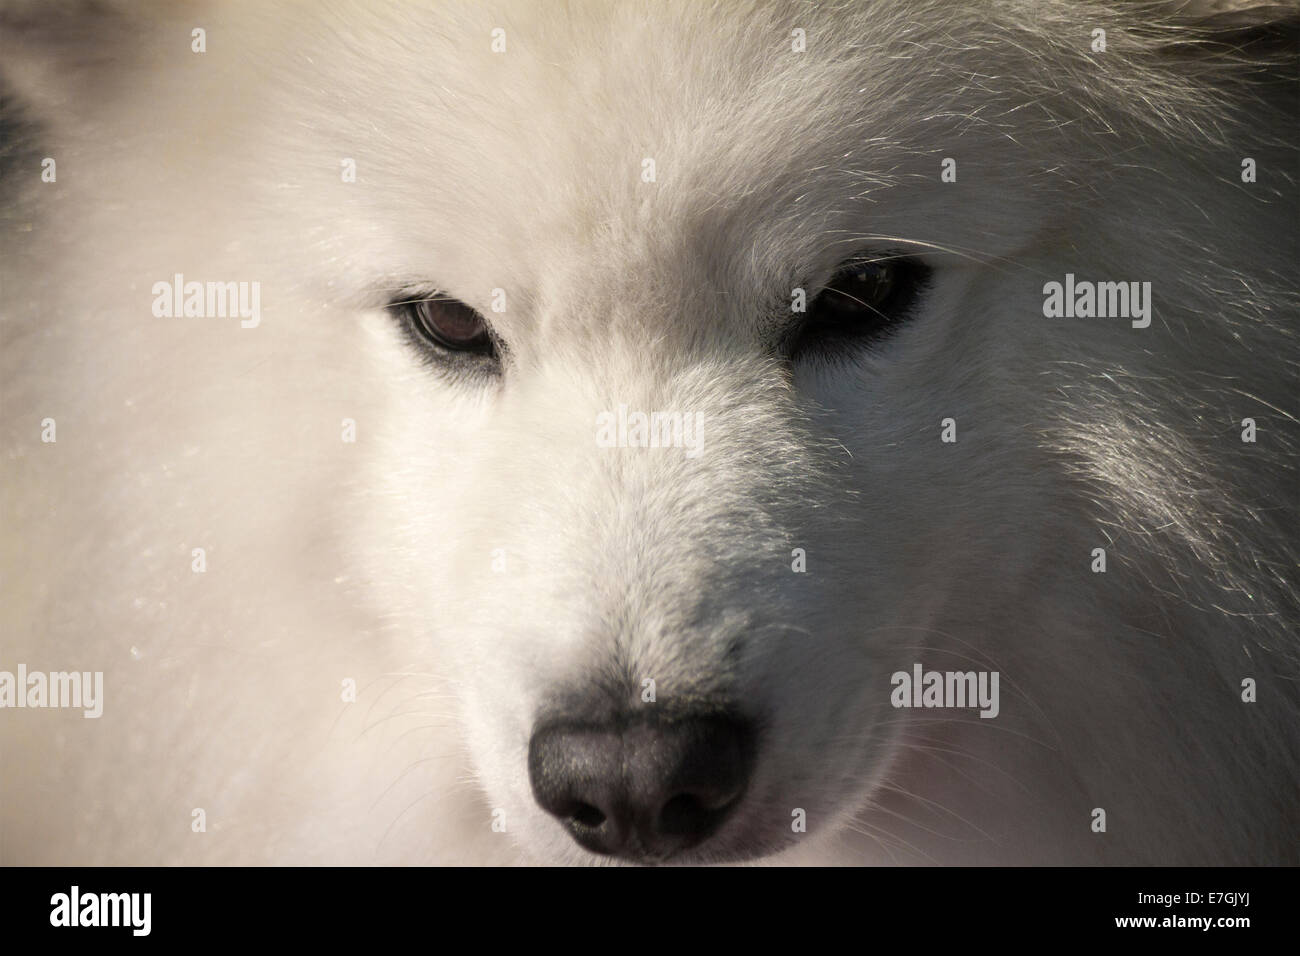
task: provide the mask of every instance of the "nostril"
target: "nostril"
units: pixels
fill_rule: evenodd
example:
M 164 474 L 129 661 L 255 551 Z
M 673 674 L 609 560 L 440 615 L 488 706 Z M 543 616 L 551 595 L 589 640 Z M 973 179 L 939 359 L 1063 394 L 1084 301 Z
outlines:
M 591 805 L 582 803 L 575 808 L 569 816 L 573 821 L 587 827 L 594 828 L 601 826 L 607 818 L 601 810 Z
M 694 794 L 679 794 L 668 801 L 661 809 L 657 823 L 657 830 L 666 835 L 692 837 L 709 831 L 714 828 L 734 799 L 734 795 L 720 802 L 716 800 L 703 800 Z

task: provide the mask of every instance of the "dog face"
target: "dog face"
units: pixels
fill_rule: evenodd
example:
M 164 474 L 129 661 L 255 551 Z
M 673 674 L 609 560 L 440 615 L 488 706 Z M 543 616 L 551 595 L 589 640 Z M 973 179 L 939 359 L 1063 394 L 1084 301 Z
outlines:
M 385 186 L 358 200 L 382 237 L 367 259 L 395 308 L 370 314 L 372 375 L 393 383 L 369 467 L 380 511 L 362 526 L 386 528 L 369 576 L 395 584 L 391 606 L 448 657 L 481 781 L 520 842 L 544 859 L 589 858 L 589 851 L 637 859 L 730 859 L 773 853 L 796 839 L 791 817 L 804 813 L 815 836 L 863 805 L 887 768 L 899 724 L 889 706 L 889 674 L 911 664 L 941 621 L 983 619 L 1037 556 L 1021 544 L 1023 506 L 1042 489 L 1041 456 L 1007 424 L 1019 401 L 1014 384 L 1034 343 L 1016 339 L 1004 303 L 1037 311 L 1036 284 L 982 264 L 1020 246 L 1045 222 L 1051 191 L 1012 187 L 1028 158 L 982 176 L 1007 178 L 1007 188 L 942 194 L 939 134 L 915 127 L 920 89 L 939 88 L 930 64 L 890 62 L 891 42 L 872 55 L 844 56 L 861 21 L 815 20 L 818 42 L 840 52 L 812 60 L 789 49 L 795 21 L 771 10 L 705 15 L 683 7 L 675 18 L 606 12 L 598 23 L 505 18 L 507 51 L 436 36 L 437 83 L 410 82 L 407 70 L 386 71 L 359 101 L 401 103 L 418 121 L 408 142 L 367 143 L 350 129 L 360 169 Z M 618 439 L 621 414 L 679 418 L 687 435 L 669 448 Z M 658 837 L 645 804 L 676 800 L 686 819 Z M 456 30 L 490 38 L 494 14 L 466 11 Z M 917 27 L 899 15 L 873 24 L 870 36 L 905 37 Z M 439 330 L 489 338 L 466 350 L 437 343 Z M 715 91 L 714 69 L 723 60 L 745 76 Z M 658 51 L 652 58 L 605 43 L 613 36 Z M 945 419 L 977 428 L 945 443 Z M 555 66 L 576 43 L 581 70 Z M 885 93 L 927 80 L 904 102 Z M 687 774 L 663 793 L 647 780 Z M 724 768 L 694 780 L 692 762 Z M 545 780 L 554 764 L 579 779 Z
M 791 820 L 805 815 L 811 835 L 834 833 L 886 783 L 901 742 L 888 679 L 939 645 L 964 663 L 1074 630 L 1072 616 L 1096 600 L 1081 571 L 1098 535 L 1078 474 L 1115 476 L 1101 444 L 1131 433 L 1079 409 L 1033 396 L 1078 394 L 1098 366 L 1141 370 L 1153 350 L 1136 347 L 1137 321 L 1045 322 L 1043 285 L 1068 273 L 1124 279 L 1166 273 L 1161 254 L 1133 225 L 1131 203 L 1166 209 L 1159 187 L 1087 152 L 1108 127 L 1137 167 L 1179 168 L 1178 147 L 1138 120 L 1117 76 L 1104 77 L 1105 123 L 1074 99 L 1072 73 L 1097 71 L 1064 14 L 968 11 L 959 27 L 970 45 L 953 49 L 918 10 L 878 4 L 855 12 L 698 10 L 688 5 L 661 17 L 626 10 L 568 19 L 468 10 L 433 30 L 438 82 L 407 82 L 414 69 L 384 72 L 392 92 L 367 89 L 363 102 L 401 103 L 422 121 L 406 144 L 388 141 L 364 162 L 387 187 L 366 204 L 388 246 L 373 255 L 399 300 L 451 297 L 478 315 L 435 301 L 432 322 L 490 337 L 487 354 L 459 353 L 394 330 L 391 308 L 371 349 L 398 389 L 373 469 L 386 509 L 375 524 L 400 531 L 400 603 L 418 631 L 446 652 L 465 715 L 469 747 L 491 806 L 505 809 L 517 840 L 540 859 L 722 860 L 775 853 L 802 838 Z M 627 410 L 696 422 L 695 443 L 655 448 L 601 434 Z M 1175 111 L 1215 108 L 1165 74 L 1154 42 L 1130 55 Z M 1170 328 L 1193 284 L 1161 287 Z M 972 85 L 966 72 L 972 45 L 993 82 Z M 501 28 L 505 49 L 462 40 Z M 1069 681 L 1070 657 L 1047 680 Z M 1039 113 L 1004 122 L 1029 101 Z

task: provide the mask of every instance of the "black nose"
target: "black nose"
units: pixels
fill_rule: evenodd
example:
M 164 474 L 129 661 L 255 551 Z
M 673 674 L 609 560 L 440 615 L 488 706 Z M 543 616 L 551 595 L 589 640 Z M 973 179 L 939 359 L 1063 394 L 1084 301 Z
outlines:
M 643 860 L 662 860 L 709 838 L 739 802 L 747 783 L 751 735 L 744 724 L 734 719 L 711 716 L 657 722 L 639 721 L 620 727 L 567 723 L 551 723 L 535 730 L 529 747 L 529 771 L 535 798 L 541 807 L 559 819 L 578 843 L 593 852 Z

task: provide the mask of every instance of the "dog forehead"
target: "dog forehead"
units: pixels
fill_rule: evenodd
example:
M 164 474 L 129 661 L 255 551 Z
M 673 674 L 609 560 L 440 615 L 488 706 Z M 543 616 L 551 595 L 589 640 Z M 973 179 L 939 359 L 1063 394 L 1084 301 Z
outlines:
M 359 175 L 379 186 L 372 199 L 415 240 L 431 248 L 441 266 L 480 285 L 504 267 L 521 281 L 554 276 L 564 263 L 584 263 L 593 247 L 612 268 L 635 270 L 667 248 L 711 271 L 762 272 L 799 256 L 799 246 L 822 234 L 826 212 L 891 181 L 885 138 L 866 142 L 854 128 L 857 119 L 879 111 L 853 92 L 858 58 L 842 56 L 847 37 L 832 32 L 826 13 L 793 10 L 784 4 L 602 4 L 553 7 L 523 4 L 444 6 L 424 11 L 399 7 L 407 38 L 383 63 L 358 63 L 345 37 L 331 32 L 309 39 L 317 69 L 357 78 L 361 88 L 322 112 L 321 131 L 358 154 Z M 822 48 L 803 46 L 809 31 Z
M 867 248 L 892 248 L 903 240 L 1001 251 L 1019 241 L 1022 221 L 1003 206 L 1034 201 L 1014 163 L 981 172 L 987 187 L 998 177 L 1015 179 L 1017 190 L 940 191 L 937 169 L 962 111 L 942 108 L 963 82 L 943 55 L 919 56 L 926 25 L 916 6 L 887 3 L 829 7 L 765 3 L 669 3 L 550 6 L 514 3 L 391 7 L 385 28 L 401 23 L 401 39 L 380 63 L 329 16 L 298 41 L 292 110 L 283 125 L 293 133 L 310 112 L 317 151 L 341 149 L 357 163 L 356 205 L 372 220 L 355 240 L 367 269 L 437 287 L 486 313 L 503 334 L 533 327 L 549 313 L 581 311 L 630 323 L 669 310 L 688 312 L 733 329 L 771 324 L 771 313 L 795 288 L 825 281 L 837 263 Z M 978 225 L 959 235 L 951 225 L 953 203 L 980 207 L 956 219 Z M 319 110 L 304 110 L 299 98 L 304 86 L 326 99 Z M 1002 134 L 979 124 L 962 132 L 967 141 Z M 1004 76 L 1017 72 L 990 60 L 990 69 Z M 936 109 L 918 119 L 917 105 L 933 103 Z

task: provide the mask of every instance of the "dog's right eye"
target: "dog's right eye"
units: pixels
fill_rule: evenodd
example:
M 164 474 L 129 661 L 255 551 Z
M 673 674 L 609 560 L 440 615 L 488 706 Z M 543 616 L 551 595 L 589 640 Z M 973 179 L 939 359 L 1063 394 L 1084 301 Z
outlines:
M 487 323 L 479 313 L 460 301 L 444 297 L 430 297 L 393 304 L 405 311 L 413 331 L 429 343 L 449 351 L 491 354 L 495 349 Z
M 487 322 L 481 314 L 463 302 L 441 294 L 421 295 L 406 294 L 391 302 L 388 308 L 398 321 L 408 340 L 430 360 L 462 370 L 495 371 L 499 368 L 498 344 Z

